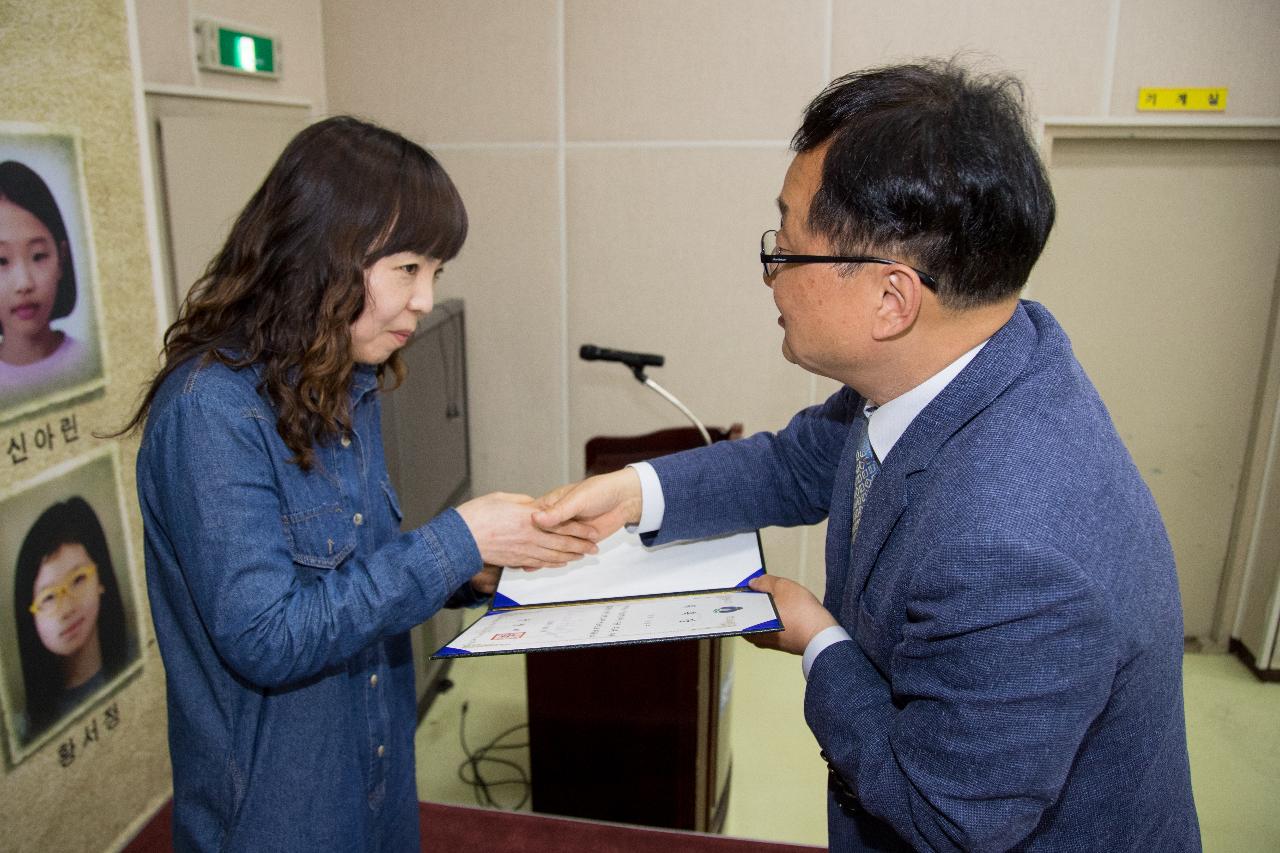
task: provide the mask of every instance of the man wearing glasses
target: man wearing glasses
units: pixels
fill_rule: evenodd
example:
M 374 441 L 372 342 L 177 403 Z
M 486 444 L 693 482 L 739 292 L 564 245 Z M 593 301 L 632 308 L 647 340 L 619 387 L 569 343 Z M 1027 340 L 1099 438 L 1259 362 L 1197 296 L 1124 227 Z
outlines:
M 1044 307 L 1018 298 L 1054 222 L 1053 193 L 1026 128 L 1017 81 L 978 77 L 953 64 L 932 63 L 859 72 L 836 80 L 808 106 L 778 202 L 782 225 L 761 238 L 761 263 L 784 329 L 784 357 L 846 386 L 821 405 L 801 411 L 784 430 L 665 457 L 551 493 L 536 521 L 549 527 L 576 516 L 607 532 L 631 523 L 655 543 L 829 519 L 824 602 L 787 579 L 764 576 L 751 585 L 773 594 L 786 630 L 756 642 L 803 656 L 806 718 L 830 767 L 829 836 L 831 850 L 974 850 L 1189 851 L 1201 849 L 1189 775 L 1181 691 L 1182 614 L 1172 554 L 1158 510 L 1060 327 Z

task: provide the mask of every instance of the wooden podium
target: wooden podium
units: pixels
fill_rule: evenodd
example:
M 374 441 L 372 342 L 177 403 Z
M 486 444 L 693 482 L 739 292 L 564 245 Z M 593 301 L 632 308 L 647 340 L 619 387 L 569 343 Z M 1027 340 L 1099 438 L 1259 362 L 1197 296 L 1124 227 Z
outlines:
M 534 653 L 526 657 L 533 811 L 543 813 L 716 833 L 723 828 L 731 766 L 727 736 L 732 682 L 732 638 Z M 664 430 L 639 437 L 595 437 L 586 444 L 587 475 L 610 472 L 631 463 L 704 444 L 695 428 Z M 736 424 L 728 430 L 708 428 L 714 441 L 741 437 L 742 425 Z

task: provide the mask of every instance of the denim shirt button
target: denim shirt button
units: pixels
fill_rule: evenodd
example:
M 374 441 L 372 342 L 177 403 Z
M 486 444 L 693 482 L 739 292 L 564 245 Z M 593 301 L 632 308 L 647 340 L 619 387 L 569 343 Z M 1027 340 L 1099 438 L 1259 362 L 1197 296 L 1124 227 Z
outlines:
M 379 745 L 376 751 L 377 757 L 382 758 L 385 754 L 386 750 L 384 745 Z
M 369 682 L 371 686 L 376 687 L 378 683 L 379 679 L 376 673 L 370 676 Z
M 343 448 L 348 448 L 351 444 L 351 440 L 349 436 L 344 434 L 340 439 L 340 443 Z
M 361 513 L 358 512 L 354 514 L 352 521 L 353 520 L 354 525 L 359 526 L 363 524 L 364 518 Z

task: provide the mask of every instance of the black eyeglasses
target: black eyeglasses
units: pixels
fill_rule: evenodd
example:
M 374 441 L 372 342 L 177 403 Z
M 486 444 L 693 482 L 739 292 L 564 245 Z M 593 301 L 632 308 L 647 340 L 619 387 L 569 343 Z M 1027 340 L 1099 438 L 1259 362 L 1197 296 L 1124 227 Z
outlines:
M 777 231 L 772 229 L 764 232 L 761 238 L 760 260 L 767 278 L 773 278 L 784 264 L 791 263 L 862 263 L 897 264 L 902 262 L 871 256 L 832 256 L 779 253 L 777 245 Z M 937 290 L 937 281 L 933 276 L 917 268 L 902 264 L 915 271 L 923 283 L 932 290 Z

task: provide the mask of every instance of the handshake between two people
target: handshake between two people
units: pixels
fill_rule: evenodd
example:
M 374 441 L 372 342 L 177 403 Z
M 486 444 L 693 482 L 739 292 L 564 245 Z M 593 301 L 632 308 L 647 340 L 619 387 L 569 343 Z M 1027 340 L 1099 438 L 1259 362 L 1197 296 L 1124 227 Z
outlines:
M 619 471 L 593 477 L 557 488 L 538 498 L 525 495 L 497 492 L 468 501 L 457 508 L 475 540 L 485 566 L 471 581 L 472 587 L 481 594 L 491 594 L 496 588 L 500 568 L 505 566 L 532 569 L 560 567 L 572 561 L 597 552 L 597 543 L 627 524 L 639 522 L 642 504 L 639 476 L 631 468 L 625 468 Z
M 626 525 L 640 522 L 643 504 L 640 477 L 631 467 L 559 487 L 536 499 L 525 495 L 494 493 L 465 503 L 457 509 L 476 539 L 485 567 L 470 580 L 473 588 L 481 594 L 492 594 L 497 586 L 501 566 L 531 569 L 558 567 L 598 551 L 597 543 Z M 800 655 L 814 635 L 838 623 L 811 592 L 794 581 L 768 574 L 753 579 L 750 584 L 753 591 L 770 593 L 788 629 L 782 632 L 748 635 L 747 639 L 757 646 Z

